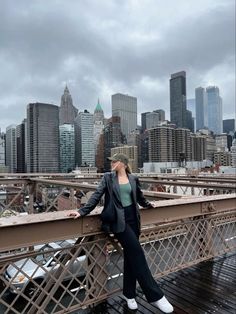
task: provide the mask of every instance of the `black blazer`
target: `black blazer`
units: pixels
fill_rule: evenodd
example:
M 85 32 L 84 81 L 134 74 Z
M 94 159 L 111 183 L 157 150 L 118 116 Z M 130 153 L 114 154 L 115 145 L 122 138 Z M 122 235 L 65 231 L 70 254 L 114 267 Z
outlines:
M 115 207 L 117 215 L 117 220 L 113 223 L 109 225 L 109 230 L 114 233 L 124 232 L 125 228 L 125 219 L 124 210 L 121 201 L 120 197 L 119 188 L 118 178 L 116 172 L 106 172 L 103 177 L 95 192 L 91 196 L 87 203 L 82 207 L 78 211 L 82 217 L 90 213 L 96 206 L 105 192 L 105 196 L 104 209 L 109 202 L 109 201 L 112 196 Z M 137 219 L 139 227 L 139 231 L 141 226 L 140 221 L 140 214 L 138 204 L 144 207 L 152 208 L 153 207 L 145 198 L 141 189 L 140 182 L 137 176 L 131 175 L 133 174 L 128 174 L 128 178 L 131 186 L 133 203 L 135 204 L 136 208 Z M 109 190 L 112 191 L 112 195 L 110 195 Z M 106 227 L 101 229 L 107 229 Z

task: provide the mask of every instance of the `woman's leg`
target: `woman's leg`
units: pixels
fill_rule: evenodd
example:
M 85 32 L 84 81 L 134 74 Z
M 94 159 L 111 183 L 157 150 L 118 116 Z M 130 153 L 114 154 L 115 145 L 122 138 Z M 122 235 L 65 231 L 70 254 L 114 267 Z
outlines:
M 162 298 L 164 295 L 162 291 L 154 279 L 151 273 L 149 268 L 142 248 L 140 244 L 136 233 L 133 227 L 126 223 L 126 227 L 124 232 L 115 234 L 116 237 L 124 249 L 126 262 L 129 268 L 125 270 L 132 273 L 132 277 L 137 279 L 146 297 L 148 302 L 154 302 Z
M 123 279 L 123 293 L 126 298 L 131 299 L 136 297 L 136 278 L 133 273 L 132 269 L 132 265 L 129 264 L 129 261 L 128 256 L 129 252 L 125 249 L 123 251 L 124 262 Z

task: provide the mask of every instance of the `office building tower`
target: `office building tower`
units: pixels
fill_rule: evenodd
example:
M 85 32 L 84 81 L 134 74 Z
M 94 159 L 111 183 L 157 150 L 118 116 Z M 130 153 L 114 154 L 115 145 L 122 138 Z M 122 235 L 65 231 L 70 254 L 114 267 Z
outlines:
M 59 170 L 59 107 L 55 105 L 42 103 L 30 103 L 27 107 L 27 172 L 40 173 L 57 173 Z
M 186 128 L 190 130 L 193 134 L 194 132 L 194 128 L 195 130 L 194 123 L 194 119 L 192 115 L 192 112 L 190 110 L 186 110 Z
M 232 164 L 232 157 L 231 152 L 227 152 L 219 151 L 220 152 L 215 152 L 214 155 L 214 164 L 220 166 L 231 166 Z
M 143 167 L 143 163 L 145 162 L 149 162 L 149 134 L 148 130 L 145 130 L 141 135 L 141 165 L 140 164 L 139 168 Z
M 94 135 L 94 118 L 92 113 L 90 113 L 86 110 L 83 111 L 85 112 L 79 112 L 75 120 L 75 143 L 76 165 L 80 167 L 81 166 L 89 166 L 94 167 L 95 165 L 95 158 Z
M 216 144 L 216 140 L 213 136 L 209 135 L 207 135 L 205 136 L 206 140 L 206 159 L 209 160 L 213 161 L 214 159 L 214 155 L 217 150 Z
M 232 136 L 226 133 L 221 133 L 223 134 L 219 134 L 215 136 L 216 144 L 217 151 L 230 151 L 232 144 Z
M 104 123 L 104 113 L 98 98 L 98 102 L 95 109 L 94 114 L 94 136 L 95 156 L 95 164 L 98 170 L 98 172 L 102 172 L 104 168 L 104 139 L 103 135 Z
M 26 137 L 27 121 L 25 118 L 22 123 L 16 127 L 16 135 L 17 153 L 17 172 L 20 173 L 24 173 L 27 171 L 26 164 L 26 157 L 25 152 L 26 154 L 26 145 L 27 147 Z
M 104 112 L 101 106 L 99 99 L 98 100 L 98 101 L 94 111 L 94 122 L 101 121 L 103 124 L 104 122 Z
M 75 167 L 75 138 L 74 125 L 72 124 L 65 124 L 59 126 L 60 144 L 60 172 L 65 173 L 71 172 Z
M 137 146 L 137 164 L 138 168 L 142 168 L 143 167 L 142 152 L 142 136 L 141 129 L 137 129 L 133 131 L 129 134 L 129 135 L 127 139 L 127 145 L 130 146 Z
M 223 130 L 222 108 L 222 98 L 220 97 L 219 88 L 215 86 L 210 86 L 206 88 L 207 99 L 208 109 L 208 128 L 216 134 L 221 134 Z
M 227 136 L 227 134 L 221 133 L 223 134 L 219 134 L 215 136 L 216 144 L 217 151 L 228 151 Z
M 160 118 L 159 113 L 155 112 L 151 112 L 146 115 L 146 129 L 148 129 L 153 128 L 158 126 L 160 122 Z
M 137 98 L 131 96 L 125 95 L 118 93 L 119 94 L 112 95 L 112 116 L 118 116 L 120 117 L 121 129 L 122 132 L 126 137 L 127 138 L 131 131 L 135 130 L 137 127 Z
M 194 134 L 190 134 L 190 149 L 191 155 L 190 160 L 193 161 L 202 161 L 206 159 L 206 137 L 203 135 Z
M 95 155 L 95 165 L 97 168 L 97 172 L 99 173 L 103 173 L 104 171 L 104 160 L 105 152 L 104 135 L 104 128 L 103 131 L 99 138 L 97 146 L 97 149 Z
M 164 126 L 160 126 L 160 127 L 153 128 L 148 130 L 149 136 L 149 162 L 169 162 L 176 161 L 175 135 L 175 129 Z
M 99 142 L 99 138 L 103 132 L 104 126 L 104 113 L 99 101 L 98 99 L 98 102 L 94 111 L 94 138 L 95 152 L 96 154 L 98 144 Z
M 67 86 L 66 85 L 64 92 L 64 93 L 61 97 L 61 104 L 59 110 L 59 115 L 60 125 L 67 124 L 73 124 L 78 112 L 77 107 L 76 109 L 73 105 L 73 101 L 71 95 Z
M 1 129 L 0 132 L 0 167 L 1 169 L 5 168 L 6 163 L 5 162 L 5 154 L 6 144 L 5 146 L 6 139 L 5 134 L 1 132 Z
M 214 135 L 213 132 L 207 129 L 202 129 L 196 132 L 198 133 L 195 134 L 205 137 L 206 143 L 206 159 L 212 161 L 214 160 L 214 154 L 217 150 L 216 145 L 216 140 Z
M 201 87 L 199 87 L 195 89 L 195 93 L 196 117 L 196 130 L 199 130 L 207 127 L 208 125 L 208 112 L 207 97 L 205 89 Z
M 11 125 L 6 128 L 6 165 L 8 168 L 10 173 L 16 173 L 17 171 L 17 155 L 16 136 L 16 125 Z
M 111 156 L 111 148 L 115 147 L 120 146 L 125 143 L 125 138 L 122 132 L 121 131 L 121 119 L 118 115 L 118 117 L 113 116 L 109 119 L 108 119 L 107 123 L 104 128 L 104 171 L 110 171 L 110 161 L 106 158 Z
M 176 161 L 178 161 L 180 166 L 184 166 L 186 162 L 191 160 L 190 141 L 190 130 L 188 129 L 178 128 L 174 130 L 175 134 L 175 145 L 176 157 Z
M 223 120 L 223 133 L 227 133 L 228 134 L 233 135 L 235 131 L 235 119 L 227 119 Z
M 157 109 L 157 110 L 152 111 L 159 114 L 159 121 L 161 122 L 165 121 L 165 111 L 161 109 Z
M 147 128 L 146 125 L 146 115 L 151 112 L 143 112 L 145 113 L 141 113 L 141 129 L 143 133 Z
M 125 154 L 129 159 L 129 164 L 132 171 L 132 172 L 137 173 L 138 171 L 138 151 L 137 146 L 133 146 L 123 145 L 125 146 L 114 147 L 116 148 L 111 148 L 111 157 L 113 154 L 120 153 Z
M 181 72 L 175 73 L 171 75 L 170 84 L 170 114 L 171 122 L 175 124 L 177 127 L 184 128 L 186 127 L 186 73 L 187 72 L 183 71 Z
M 231 157 L 232 167 L 236 168 L 236 139 L 235 137 L 232 143 L 231 152 Z

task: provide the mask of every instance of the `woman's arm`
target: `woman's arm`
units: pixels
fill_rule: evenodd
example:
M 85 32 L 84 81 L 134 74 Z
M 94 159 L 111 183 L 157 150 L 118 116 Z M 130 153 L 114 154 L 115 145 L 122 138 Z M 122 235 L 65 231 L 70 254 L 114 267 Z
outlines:
M 84 216 L 89 214 L 96 206 L 99 202 L 101 198 L 105 192 L 107 188 L 105 177 L 105 173 L 104 175 L 96 190 L 91 196 L 87 202 L 83 207 L 78 209 L 78 211 L 72 211 L 67 215 L 76 218 L 74 219 L 81 217 L 79 216 Z
M 138 177 L 136 177 L 136 189 L 137 201 L 140 206 L 147 208 L 153 208 L 153 205 L 145 198 L 141 189 L 141 185 Z

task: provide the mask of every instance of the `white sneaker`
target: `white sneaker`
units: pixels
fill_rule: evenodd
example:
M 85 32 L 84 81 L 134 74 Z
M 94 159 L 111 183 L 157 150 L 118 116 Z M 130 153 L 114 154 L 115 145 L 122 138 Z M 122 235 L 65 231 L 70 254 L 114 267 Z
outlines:
M 127 305 L 129 309 L 134 310 L 138 309 L 138 306 L 136 301 L 133 297 L 133 299 L 129 299 L 124 296 L 124 298 L 127 302 Z
M 154 303 L 162 312 L 167 313 L 172 313 L 174 310 L 173 306 L 170 303 L 166 298 L 164 295 L 162 298 Z

